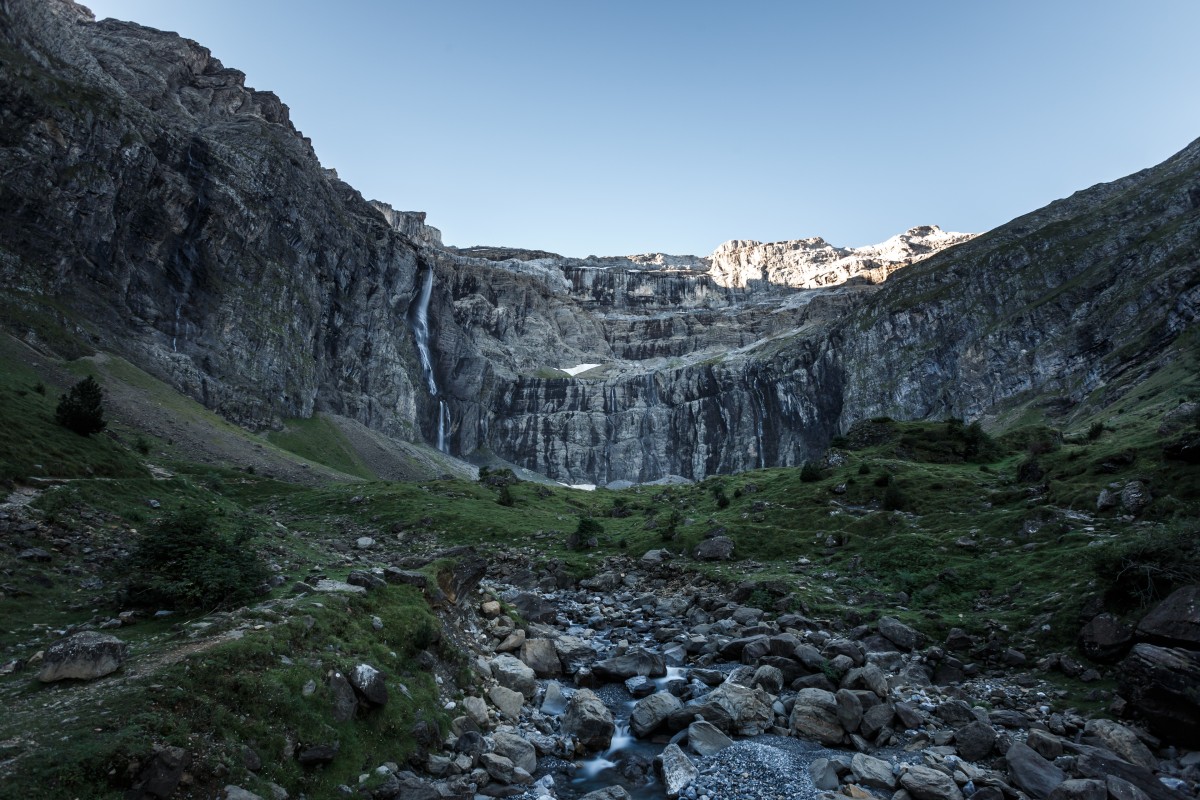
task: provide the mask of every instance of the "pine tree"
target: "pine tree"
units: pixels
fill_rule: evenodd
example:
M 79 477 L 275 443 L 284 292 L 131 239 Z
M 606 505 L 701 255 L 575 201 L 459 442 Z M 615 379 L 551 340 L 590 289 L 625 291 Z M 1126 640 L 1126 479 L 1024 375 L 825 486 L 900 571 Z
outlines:
M 60 400 L 56 410 L 56 419 L 59 424 L 83 436 L 103 431 L 107 424 L 104 418 L 103 397 L 103 390 L 91 375 L 76 384 L 66 393 L 60 396 Z

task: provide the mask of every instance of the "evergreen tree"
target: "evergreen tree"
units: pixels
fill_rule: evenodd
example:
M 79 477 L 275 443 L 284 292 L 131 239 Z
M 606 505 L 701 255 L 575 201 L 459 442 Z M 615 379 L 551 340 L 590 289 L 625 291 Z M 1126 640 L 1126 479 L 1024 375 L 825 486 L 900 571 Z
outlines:
M 66 393 L 60 396 L 60 400 L 56 410 L 56 419 L 59 424 L 83 436 L 103 431 L 107 424 L 104 418 L 103 397 L 103 390 L 91 375 L 76 384 Z

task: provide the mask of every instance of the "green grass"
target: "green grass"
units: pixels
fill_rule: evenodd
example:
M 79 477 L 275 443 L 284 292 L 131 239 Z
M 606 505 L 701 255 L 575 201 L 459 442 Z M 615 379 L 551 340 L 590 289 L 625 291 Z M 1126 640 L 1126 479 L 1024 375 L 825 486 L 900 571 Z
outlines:
M 291 419 L 286 422 L 284 430 L 271 432 L 266 435 L 270 442 L 281 448 L 310 461 L 326 466 L 344 473 L 369 480 L 374 480 L 378 478 L 362 460 L 341 431 L 328 419 L 318 414 L 308 419 Z

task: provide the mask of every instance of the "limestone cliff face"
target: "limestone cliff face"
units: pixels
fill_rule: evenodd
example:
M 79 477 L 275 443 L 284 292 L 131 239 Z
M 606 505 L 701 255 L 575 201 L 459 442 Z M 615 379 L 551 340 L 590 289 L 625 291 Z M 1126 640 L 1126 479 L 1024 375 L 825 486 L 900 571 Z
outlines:
M 1150 373 L 1199 315 L 1200 143 L 1152 170 L 1087 190 L 977 238 L 923 226 L 869 248 L 837 248 L 817 238 L 778 243 L 729 242 L 708 257 L 655 254 L 576 260 L 537 250 L 445 247 L 423 215 L 369 202 L 323 167 L 274 94 L 252 90 L 197 43 L 128 23 L 98 22 L 69 0 L 0 0 L 0 281 L 0 318 L 23 337 L 69 352 L 93 345 L 117 351 L 238 423 L 256 428 L 317 411 L 334 411 L 396 436 L 427 442 L 464 457 L 485 451 L 567 482 L 645 481 L 799 463 L 823 450 L 832 436 L 864 416 L 976 418 L 1035 394 L 1065 409 L 1129 369 Z M 561 369 L 597 365 L 572 377 Z

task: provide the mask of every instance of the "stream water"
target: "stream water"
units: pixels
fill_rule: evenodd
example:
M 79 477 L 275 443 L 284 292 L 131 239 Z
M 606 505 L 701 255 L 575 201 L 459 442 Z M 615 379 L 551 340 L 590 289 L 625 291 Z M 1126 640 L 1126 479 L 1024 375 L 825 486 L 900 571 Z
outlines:
M 447 431 L 449 427 L 449 408 L 445 400 L 440 398 L 430 346 L 429 305 L 431 300 L 434 276 L 432 268 L 426 271 L 422 286 L 413 315 L 413 332 L 421 364 L 422 371 L 430 396 L 438 399 L 437 434 L 436 443 L 440 452 L 448 452 L 446 438 Z

